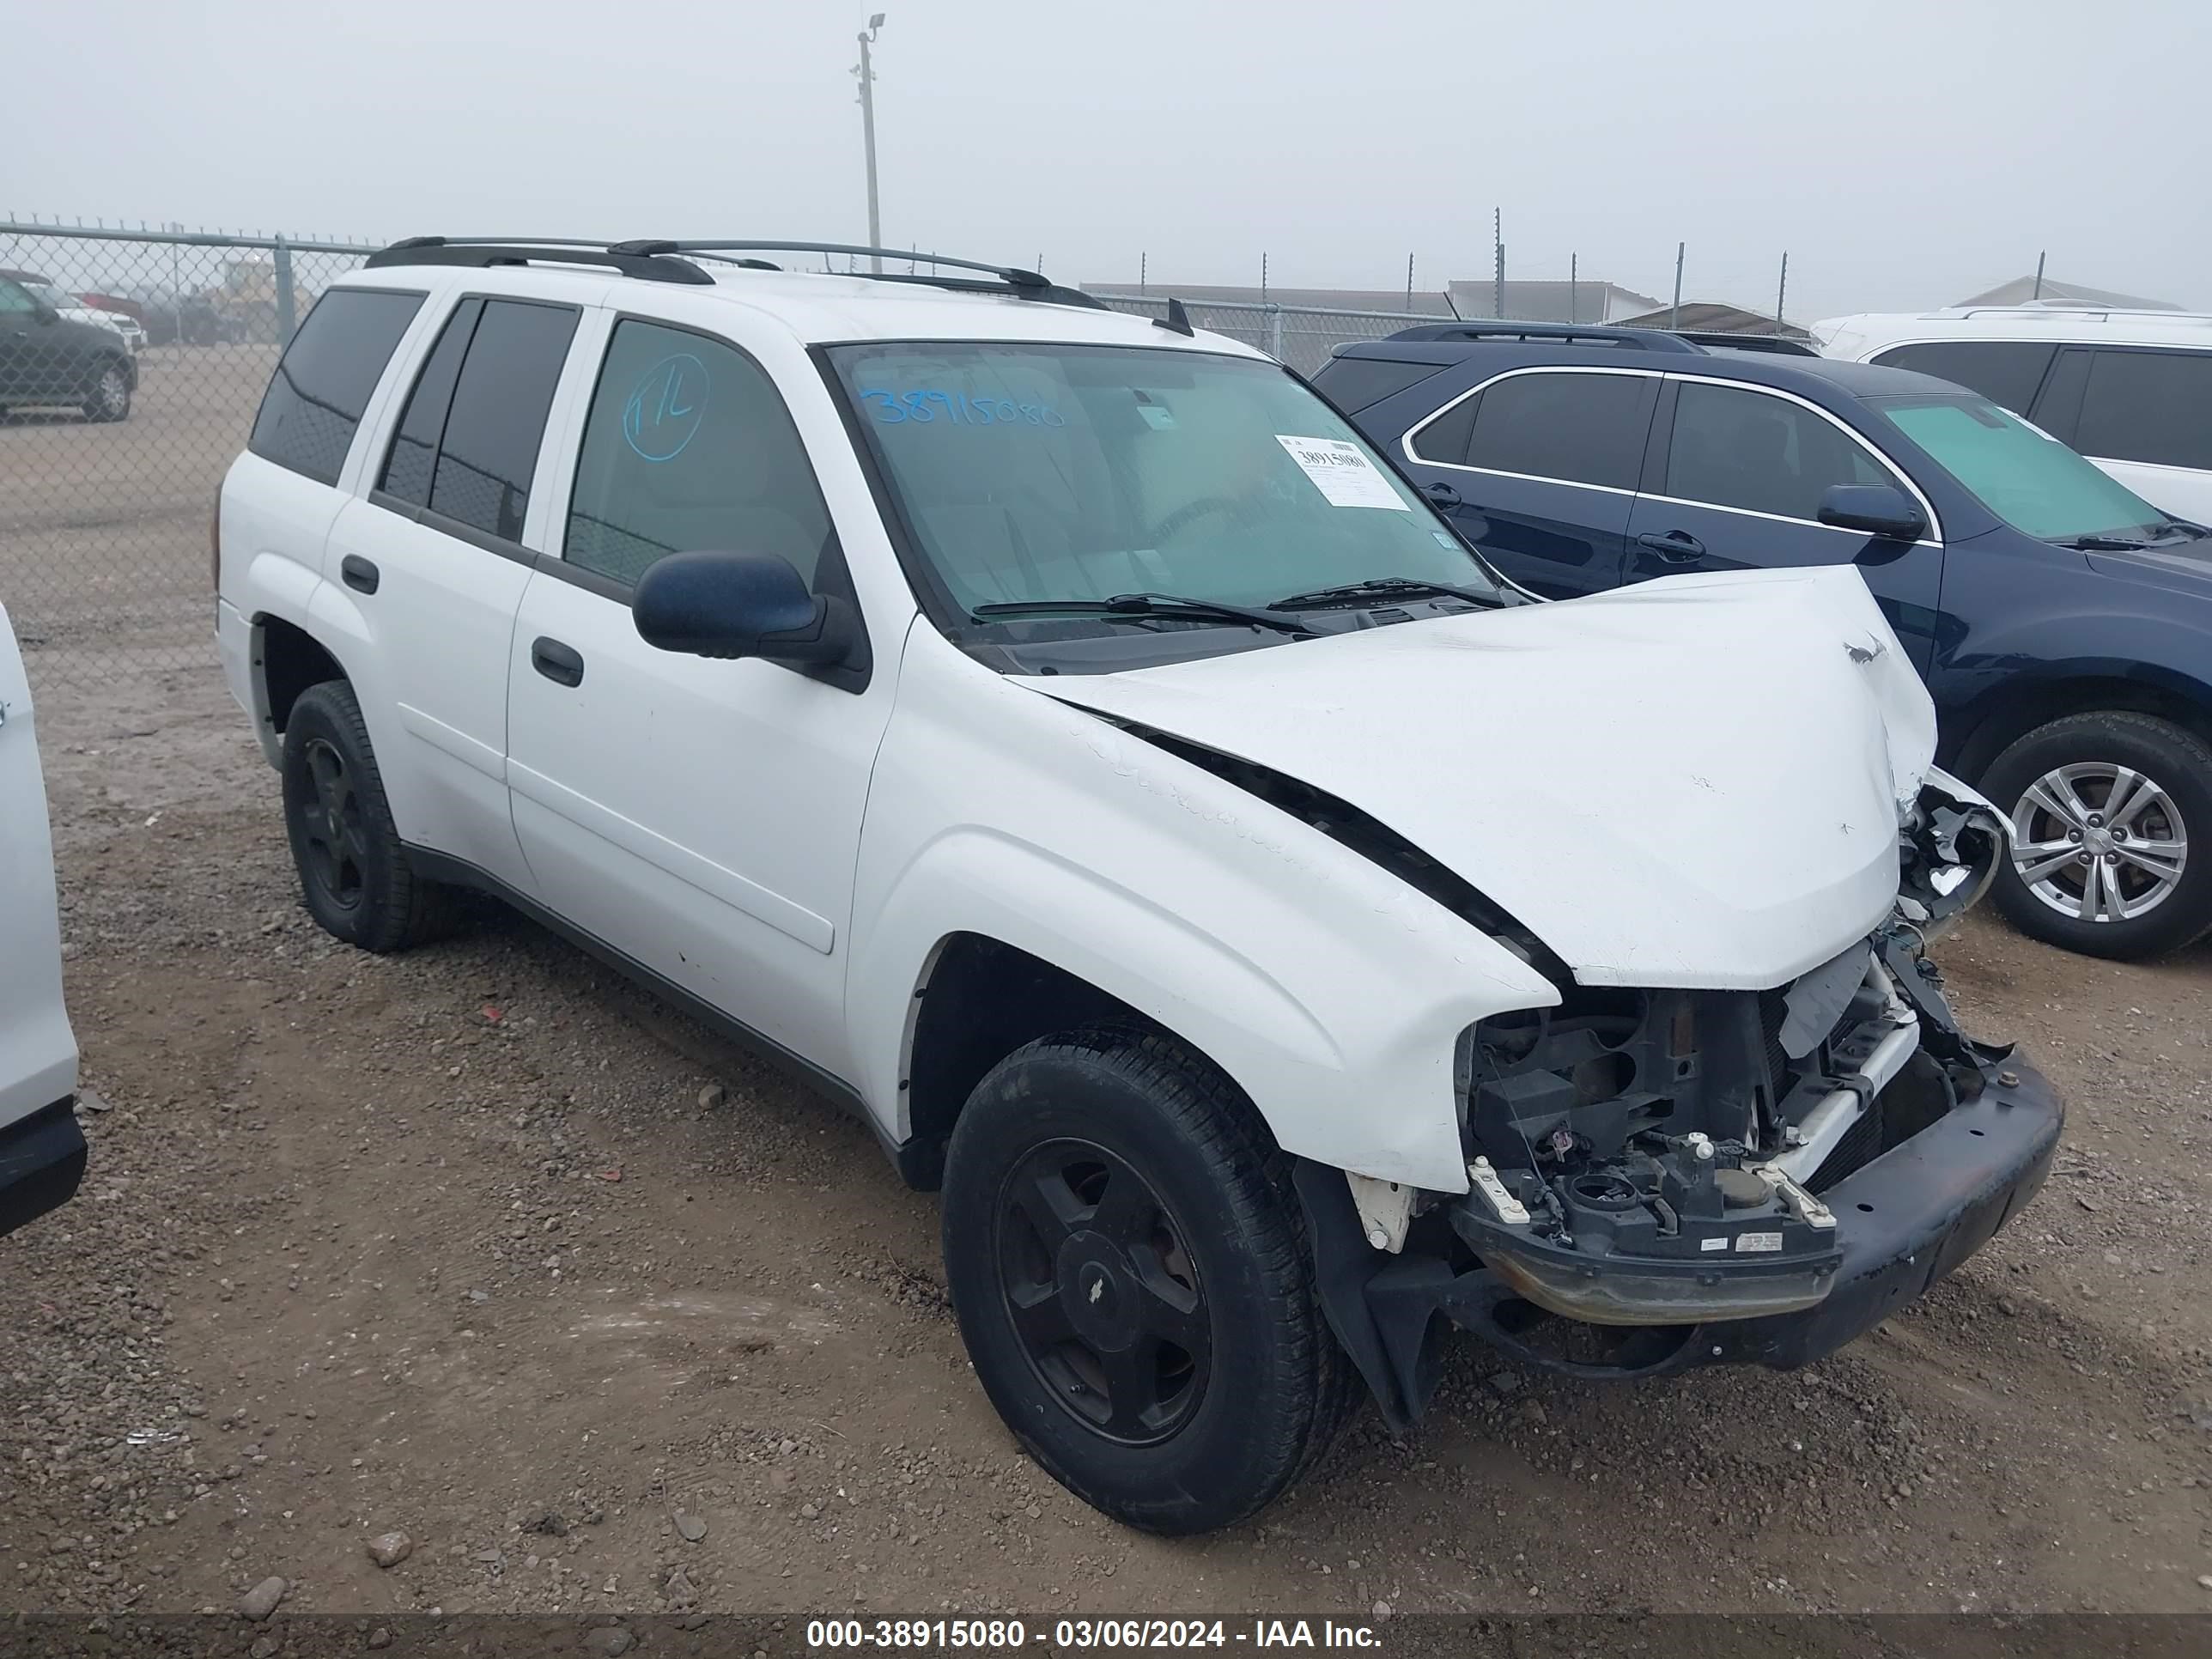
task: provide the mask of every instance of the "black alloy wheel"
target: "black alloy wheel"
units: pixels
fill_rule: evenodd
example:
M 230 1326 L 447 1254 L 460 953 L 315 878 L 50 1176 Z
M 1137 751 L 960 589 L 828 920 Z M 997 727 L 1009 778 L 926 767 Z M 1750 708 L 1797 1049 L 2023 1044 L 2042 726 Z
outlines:
M 1051 1396 L 1091 1429 L 1125 1445 L 1148 1445 L 1170 1438 L 1188 1419 L 1211 1382 L 1212 1340 L 1203 1288 L 1179 1230 L 1151 1184 L 1114 1152 L 1085 1140 L 1061 1139 L 1035 1148 L 1010 1171 L 1002 1191 L 998 1232 L 1000 1297 L 1028 1361 Z

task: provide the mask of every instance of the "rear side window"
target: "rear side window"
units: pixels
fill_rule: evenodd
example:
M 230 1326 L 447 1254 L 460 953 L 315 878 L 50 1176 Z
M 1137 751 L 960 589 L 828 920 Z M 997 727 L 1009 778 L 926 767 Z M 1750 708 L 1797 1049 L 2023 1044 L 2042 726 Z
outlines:
M 1635 489 L 1650 426 L 1655 381 L 1648 375 L 1577 373 L 1520 374 L 1492 383 L 1482 392 L 1467 453 L 1468 465 L 1504 472 L 1623 489 Z
M 550 408 L 579 316 L 573 308 L 511 301 L 485 301 L 455 379 L 431 477 L 428 507 L 432 514 L 503 542 L 519 541 Z
M 462 360 L 483 306 L 481 299 L 465 299 L 448 321 L 412 389 L 386 460 L 380 487 L 386 493 L 416 507 L 428 505 L 439 446 Z
M 625 320 L 614 331 L 584 428 L 562 554 L 568 563 L 629 586 L 659 558 L 681 550 L 722 550 L 771 554 L 786 558 L 811 586 L 832 529 L 800 436 L 775 386 L 764 371 L 738 350 L 709 337 L 635 320 Z
M 1311 383 L 1346 414 L 1354 413 L 1431 377 L 1448 365 L 1358 357 L 1335 357 L 1316 373 Z
M 2098 350 L 2089 369 L 2073 447 L 2091 457 L 2196 469 L 2212 469 L 2212 354 Z
M 424 300 L 423 295 L 337 288 L 322 295 L 287 347 L 263 400 L 247 446 L 251 453 L 325 483 L 335 483 L 369 398 L 402 336 Z
M 2057 349 L 2055 344 L 2011 341 L 1963 341 L 1915 343 L 1895 348 L 1872 359 L 1878 364 L 1922 373 L 1961 386 L 2018 414 L 2027 416 Z
M 1815 522 L 1821 497 L 1832 484 L 1897 483 L 1895 477 L 1847 434 L 1818 412 L 1780 398 L 1729 386 L 1684 381 L 1679 386 L 1663 493 L 1672 498 Z

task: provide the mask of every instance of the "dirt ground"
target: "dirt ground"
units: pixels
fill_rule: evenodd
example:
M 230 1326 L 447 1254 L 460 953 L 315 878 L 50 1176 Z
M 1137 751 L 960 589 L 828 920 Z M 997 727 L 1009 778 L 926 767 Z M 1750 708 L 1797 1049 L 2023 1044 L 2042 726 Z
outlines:
M 58 841 L 70 997 L 83 1051 L 91 1171 L 75 1205 L 0 1243 L 0 1608 L 226 1612 L 258 1581 L 284 1577 L 287 1611 L 864 1610 L 885 1613 L 1663 1610 L 2203 1610 L 2212 1606 L 2212 1102 L 2203 1016 L 2212 951 L 2144 967 L 2062 957 L 1978 919 L 1943 957 L 1972 1030 L 2022 1040 L 2072 1103 L 2057 1170 L 2035 1206 L 1928 1299 L 1841 1354 L 1802 1373 L 1709 1372 L 1653 1385 L 1601 1388 L 1515 1376 L 1464 1343 L 1420 1437 L 1395 1444 L 1365 1415 L 1319 1472 L 1255 1523 L 1200 1541 L 1160 1542 L 1104 1522 L 1028 1464 L 975 1388 L 940 1289 L 934 1200 L 906 1192 L 866 1131 L 516 917 L 492 909 L 459 939 L 403 957 L 374 959 L 331 942 L 299 908 L 269 772 L 214 675 L 204 669 L 65 684 L 38 711 Z M 396 1529 L 412 1552 L 380 1569 L 366 1543 Z

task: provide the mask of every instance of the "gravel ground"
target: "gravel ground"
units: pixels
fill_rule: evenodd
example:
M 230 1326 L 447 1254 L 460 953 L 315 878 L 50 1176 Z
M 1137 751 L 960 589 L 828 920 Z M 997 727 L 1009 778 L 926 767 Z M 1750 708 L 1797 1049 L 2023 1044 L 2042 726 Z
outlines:
M 1710 1372 L 1652 1385 L 1601 1388 L 1514 1375 L 1463 1343 L 1421 1437 L 1395 1444 L 1367 1415 L 1320 1471 L 1257 1522 L 1209 1539 L 1167 1543 L 1118 1529 L 1062 1492 L 1020 1455 L 973 1383 L 940 1288 L 933 1200 L 906 1192 L 863 1129 L 520 920 L 492 908 L 458 939 L 397 959 L 365 957 L 329 941 L 297 906 L 270 770 L 206 671 L 68 684 L 40 706 L 93 1164 L 79 1200 L 0 1246 L 0 1607 L 222 1613 L 280 1589 L 287 1613 L 765 1611 L 1304 1612 L 2199 1610 L 2212 1608 L 2212 1181 L 2204 1006 L 2212 951 L 2136 968 L 2058 956 L 1978 918 L 1943 954 L 1959 1002 L 1978 1035 L 2021 1039 L 2072 1104 L 2057 1172 L 2033 1208 L 1929 1297 L 1839 1355 L 1800 1373 Z

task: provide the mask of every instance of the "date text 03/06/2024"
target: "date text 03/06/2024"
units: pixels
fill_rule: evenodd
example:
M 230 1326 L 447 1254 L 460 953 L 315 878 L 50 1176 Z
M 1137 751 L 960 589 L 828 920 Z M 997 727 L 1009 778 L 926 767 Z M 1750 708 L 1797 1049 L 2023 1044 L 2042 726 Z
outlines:
M 1226 1647 L 1373 1649 L 1382 1647 L 1380 1634 L 1370 1625 L 1322 1620 L 1258 1618 L 1239 1622 L 1218 1619 L 1060 1619 L 1048 1625 L 1013 1619 L 939 1620 L 812 1620 L 806 1625 L 805 1638 L 809 1650 L 890 1650 L 1010 1651 L 1036 1644 L 1060 1650 L 1130 1650 Z

